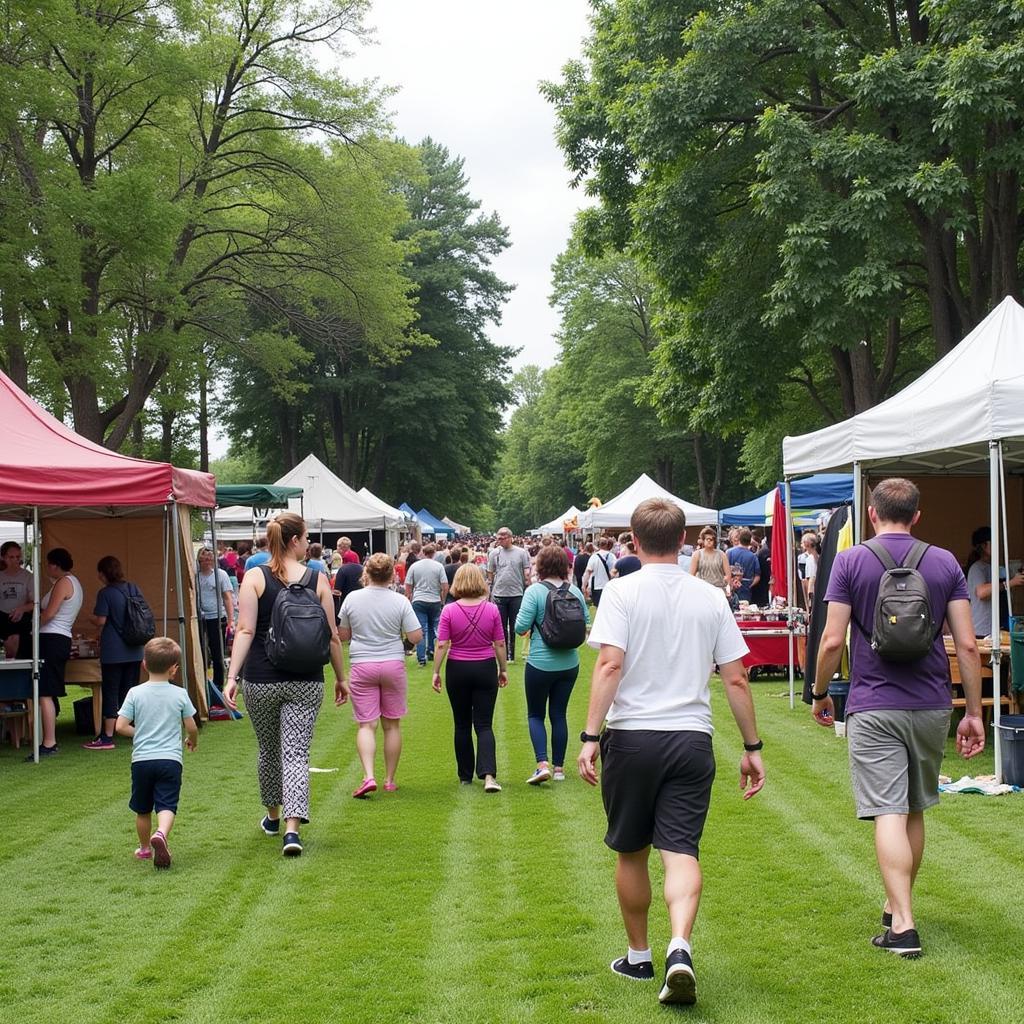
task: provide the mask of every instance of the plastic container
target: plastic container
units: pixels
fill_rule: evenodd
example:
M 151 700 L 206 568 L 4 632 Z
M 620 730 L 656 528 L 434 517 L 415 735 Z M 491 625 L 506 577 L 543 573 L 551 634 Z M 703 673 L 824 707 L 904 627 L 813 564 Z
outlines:
M 1003 782 L 1012 785 L 1024 787 L 1024 715 L 1003 715 L 999 721 L 1002 776 Z
M 1010 651 L 1011 685 L 1015 691 L 1024 690 L 1024 621 L 1019 617 L 1015 617 L 1015 622 L 1011 624 L 1017 627 L 1010 632 Z
M 850 687 L 849 681 L 845 680 L 835 680 L 829 683 L 828 690 L 828 694 L 832 698 L 834 711 L 834 722 L 841 723 L 845 723 L 845 709 Z

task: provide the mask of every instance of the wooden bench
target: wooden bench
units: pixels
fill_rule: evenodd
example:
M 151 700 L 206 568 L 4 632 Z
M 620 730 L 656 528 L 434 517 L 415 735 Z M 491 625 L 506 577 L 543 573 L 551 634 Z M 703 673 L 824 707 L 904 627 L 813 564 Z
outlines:
M 987 726 L 992 717 L 992 709 L 995 703 L 992 664 L 984 664 L 984 653 L 981 669 L 983 718 Z M 952 705 L 954 709 L 966 709 L 966 702 L 957 659 L 953 654 L 949 659 L 952 690 Z M 1018 706 L 1016 696 L 1010 685 L 1009 671 L 1004 671 L 1002 675 L 1006 685 L 1000 688 L 1000 703 L 1001 711 L 1005 706 L 1007 713 L 1018 714 Z

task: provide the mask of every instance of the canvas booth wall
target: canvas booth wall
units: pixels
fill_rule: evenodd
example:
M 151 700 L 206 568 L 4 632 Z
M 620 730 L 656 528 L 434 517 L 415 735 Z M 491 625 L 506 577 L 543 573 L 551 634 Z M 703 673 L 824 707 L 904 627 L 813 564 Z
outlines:
M 121 561 L 126 577 L 138 586 L 153 611 L 158 633 L 180 642 L 180 626 L 183 626 L 185 643 L 179 679 L 186 687 L 194 705 L 204 719 L 208 714 L 204 669 L 197 621 L 194 582 L 194 560 L 189 507 L 168 506 L 127 516 L 106 516 L 100 519 L 42 515 L 41 520 L 42 554 L 55 547 L 67 548 L 74 560 L 74 573 L 84 588 L 84 601 L 74 631 L 92 635 L 97 632 L 90 620 L 100 586 L 95 564 L 105 555 L 113 555 Z M 182 570 L 181 594 L 179 599 L 174 548 L 176 542 Z

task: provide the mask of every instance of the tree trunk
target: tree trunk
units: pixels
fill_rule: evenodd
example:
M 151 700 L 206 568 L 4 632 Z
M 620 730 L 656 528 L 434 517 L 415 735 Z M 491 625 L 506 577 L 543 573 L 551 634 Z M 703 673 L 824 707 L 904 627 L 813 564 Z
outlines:
M 201 347 L 199 355 L 199 403 L 198 422 L 200 457 L 200 471 L 209 472 L 209 440 L 208 435 L 209 427 L 208 404 L 208 364 L 205 349 Z
M 28 361 L 25 351 L 19 298 L 13 290 L 5 289 L 0 295 L 0 315 L 3 321 L 4 363 L 6 372 L 15 384 L 24 391 L 28 391 Z
M 173 462 L 174 425 L 177 413 L 172 407 L 164 407 L 161 411 L 161 461 L 168 463 Z

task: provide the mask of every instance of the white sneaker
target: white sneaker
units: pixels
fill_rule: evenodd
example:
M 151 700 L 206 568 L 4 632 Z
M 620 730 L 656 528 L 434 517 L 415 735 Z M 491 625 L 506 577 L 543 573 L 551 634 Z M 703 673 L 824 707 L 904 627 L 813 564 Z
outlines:
M 560 782 L 564 782 L 566 777 L 563 769 L 555 768 L 552 774 L 553 781 Z
M 550 780 L 552 776 L 550 769 L 546 766 L 537 768 L 531 776 L 526 780 L 527 784 L 535 786 Z
M 484 793 L 498 793 L 502 791 L 502 788 L 496 780 L 491 779 L 485 782 L 484 789 Z

